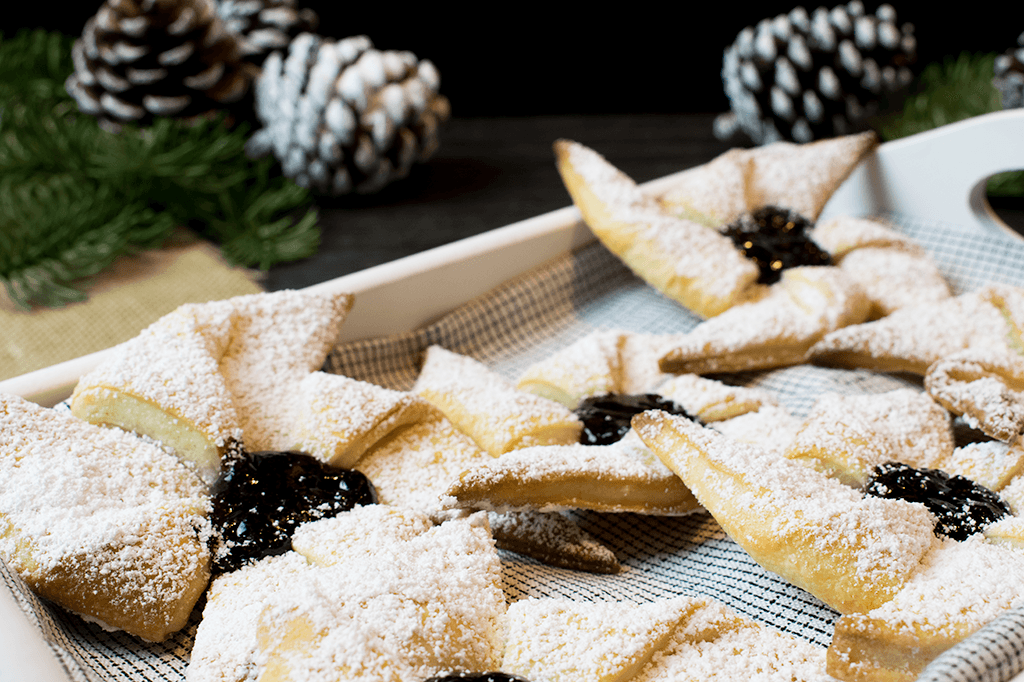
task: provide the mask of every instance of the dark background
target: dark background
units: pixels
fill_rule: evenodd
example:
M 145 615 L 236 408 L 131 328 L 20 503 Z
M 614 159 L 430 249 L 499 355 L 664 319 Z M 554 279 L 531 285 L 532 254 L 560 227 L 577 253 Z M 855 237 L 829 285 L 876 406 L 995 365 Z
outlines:
M 312 8 L 322 17 L 318 34 L 337 38 L 366 33 L 378 48 L 408 50 L 437 64 L 442 77 L 442 91 L 451 99 L 456 117 L 563 114 L 720 112 L 728 108 L 720 80 L 721 53 L 743 27 L 794 8 L 796 2 L 775 0 L 760 2 L 740 1 L 660 4 L 657 10 L 647 3 L 616 3 L 602 10 L 587 2 L 580 10 L 558 9 L 556 3 L 483 3 L 446 11 L 444 3 L 391 4 L 307 0 L 299 5 Z M 1024 12 L 1017 3 L 980 0 L 939 9 L 940 2 L 893 1 L 899 22 L 913 23 L 922 65 L 967 51 L 1004 52 L 1024 29 Z M 81 0 L 57 5 L 36 0 L 8 4 L 0 15 L 0 29 L 9 34 L 22 27 L 43 27 L 78 35 L 86 19 L 101 5 L 97 0 Z M 873 13 L 880 2 L 866 2 L 866 10 Z M 819 5 L 805 4 L 809 12 Z

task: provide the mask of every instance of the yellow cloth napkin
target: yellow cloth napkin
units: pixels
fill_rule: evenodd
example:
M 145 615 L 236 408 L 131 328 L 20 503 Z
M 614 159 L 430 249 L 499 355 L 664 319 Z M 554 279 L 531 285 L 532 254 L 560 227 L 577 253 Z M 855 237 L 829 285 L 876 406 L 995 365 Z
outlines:
M 8 378 L 110 347 L 131 338 L 155 320 L 185 303 L 214 300 L 262 291 L 252 271 L 228 266 L 215 246 L 181 230 L 161 248 L 121 258 L 110 268 L 94 278 L 87 288 L 89 299 L 60 308 L 37 308 L 29 312 L 18 310 L 0 288 L 0 380 Z

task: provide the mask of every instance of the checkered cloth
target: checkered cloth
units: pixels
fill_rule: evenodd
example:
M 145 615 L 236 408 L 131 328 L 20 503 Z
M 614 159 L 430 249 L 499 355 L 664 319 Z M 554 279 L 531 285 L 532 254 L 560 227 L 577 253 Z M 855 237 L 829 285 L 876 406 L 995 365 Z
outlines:
M 434 343 L 477 358 L 512 379 L 537 360 L 598 328 L 660 333 L 679 332 L 693 328 L 700 320 L 637 279 L 600 245 L 594 244 L 520 277 L 463 306 L 424 329 L 392 337 L 346 344 L 332 352 L 325 369 L 394 388 L 408 389 L 414 382 L 423 351 Z M 757 620 L 825 647 L 829 644 L 837 612 L 754 563 L 707 514 L 668 517 L 580 512 L 572 515 L 581 527 L 613 550 L 626 570 L 617 575 L 594 575 L 549 567 L 510 553 L 503 553 L 505 589 L 511 601 L 524 596 L 559 595 L 582 600 L 649 600 L 681 594 L 712 597 Z M 16 577 L 0 564 L 0 576 L 55 649 L 74 680 L 181 680 L 202 604 L 188 627 L 161 645 L 147 645 L 121 633 L 108 633 L 35 598 Z M 889 216 L 894 225 L 926 245 L 958 293 L 992 281 L 1024 286 L 1024 243 L 1012 237 Z M 933 663 L 921 679 L 937 681 L 1006 682 L 1024 666 L 1024 609 L 1007 613 Z M 733 381 L 770 390 L 796 415 L 806 414 L 818 394 L 828 391 L 846 393 L 879 392 L 915 384 L 904 378 L 867 372 L 804 366 L 734 376 Z

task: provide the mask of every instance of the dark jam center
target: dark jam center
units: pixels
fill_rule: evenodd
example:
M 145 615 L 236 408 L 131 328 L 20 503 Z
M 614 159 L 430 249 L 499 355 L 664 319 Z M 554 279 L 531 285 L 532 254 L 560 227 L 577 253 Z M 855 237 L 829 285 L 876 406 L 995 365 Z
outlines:
M 631 417 L 647 410 L 656 409 L 683 416 L 696 421 L 696 419 L 675 402 L 656 394 L 643 394 L 627 395 L 608 394 L 586 398 L 580 403 L 575 412 L 583 423 L 583 428 L 579 442 L 586 445 L 604 445 L 617 442 L 629 431 Z
M 741 252 L 758 266 L 760 274 L 758 281 L 764 284 L 771 284 L 780 280 L 784 269 L 806 265 L 832 265 L 829 254 L 812 241 L 809 235 L 812 223 L 795 212 L 772 206 L 768 206 L 742 216 L 723 230 L 724 234 L 730 238 Z
M 511 674 L 497 672 L 481 673 L 466 673 L 462 672 L 428 678 L 425 682 L 530 682 L 525 678 Z
M 933 469 L 916 469 L 904 464 L 892 462 L 880 465 L 875 470 L 868 483 L 864 493 L 883 498 L 900 499 L 924 504 L 937 518 L 935 534 L 962 541 L 971 535 L 983 530 L 986 526 L 1011 514 L 1009 507 L 996 493 L 964 477 Z
M 361 472 L 327 466 L 307 454 L 291 452 L 241 453 L 227 462 L 213 488 L 213 509 L 212 520 L 222 542 L 215 558 L 215 570 L 232 571 L 250 560 L 285 552 L 291 548 L 291 537 L 297 526 L 305 522 L 333 516 L 357 506 L 376 502 L 376 493 L 371 483 Z

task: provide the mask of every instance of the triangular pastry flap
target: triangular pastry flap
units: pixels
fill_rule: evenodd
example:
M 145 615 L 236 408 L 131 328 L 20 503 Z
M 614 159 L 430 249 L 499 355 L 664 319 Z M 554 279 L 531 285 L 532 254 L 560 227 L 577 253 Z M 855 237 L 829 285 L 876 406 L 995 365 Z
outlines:
M 629 682 L 673 633 L 702 603 L 694 598 L 680 597 L 641 605 L 623 602 L 587 602 L 562 599 L 525 599 L 513 603 L 508 609 L 508 635 L 501 669 L 529 679 L 557 681 L 584 680 L 596 682 Z
M 387 389 L 374 384 L 339 375 L 313 371 L 301 381 L 298 388 L 299 403 L 294 430 L 294 449 L 307 452 L 336 467 L 352 467 L 368 449 L 397 428 L 412 423 L 425 420 L 436 413 L 431 405 L 415 394 Z
M 281 555 L 270 556 L 214 578 L 206 594 L 206 604 L 196 633 L 187 668 L 188 682 L 240 682 L 250 679 L 256 665 L 255 659 L 258 642 L 257 628 L 260 616 L 267 602 L 274 594 L 301 579 L 302 575 L 316 569 L 303 556 L 294 552 L 287 552 Z
M 793 682 L 819 682 L 824 678 L 825 650 L 810 643 L 741 617 L 722 604 L 709 602 L 692 615 L 673 635 L 663 648 L 656 653 L 649 664 L 630 682 L 731 682 L 735 680 L 765 681 L 786 680 Z
M 497 548 L 528 556 L 551 566 L 595 573 L 612 574 L 620 572 L 621 567 L 614 553 L 582 529 L 569 517 L 560 513 L 522 512 L 510 512 L 500 513 L 490 512 L 488 516 L 492 534 Z
M 412 537 L 387 541 L 386 535 L 378 535 L 379 545 L 372 551 L 340 555 L 336 564 L 319 566 L 302 580 L 274 595 L 260 616 L 258 661 L 263 668 L 259 679 L 300 680 L 374 679 L 419 680 L 450 670 L 493 670 L 499 665 L 504 632 L 505 598 L 501 588 L 500 564 L 483 514 L 444 522 Z M 362 528 L 394 514 L 394 510 L 371 504 L 335 517 L 332 521 Z
M 1024 357 L 1013 350 L 999 350 L 979 348 L 971 348 L 948 356 L 934 363 L 925 374 L 925 388 L 935 399 L 954 414 L 962 416 L 967 424 L 982 431 L 991 437 L 1008 442 L 1014 442 L 1024 430 Z
M 859 488 L 865 485 L 876 466 L 893 461 L 905 463 L 915 468 L 938 468 L 953 454 L 954 442 L 950 415 L 927 394 L 909 387 L 880 394 L 847 395 L 826 394 L 819 398 L 786 455 L 791 459 L 805 461 L 847 485 Z
M 79 380 L 70 400 L 71 412 L 80 419 L 103 426 L 113 426 L 153 438 L 172 450 L 183 460 L 194 464 L 204 480 L 211 484 L 219 472 L 222 453 L 242 438 L 241 423 L 227 384 L 219 371 L 219 355 L 211 354 L 224 344 L 185 310 L 178 310 L 165 316 L 133 338 L 119 345 L 110 356 Z
M 853 251 L 843 258 L 839 266 L 843 272 L 861 287 L 872 304 L 871 318 L 885 317 L 900 309 L 922 304 L 946 300 L 952 296 L 949 286 L 936 265 L 926 254 L 890 247 L 867 247 Z
M 1024 590 L 1024 553 L 987 542 L 980 536 L 973 536 L 964 541 L 944 540 L 925 556 L 920 567 L 890 601 L 869 612 L 848 615 L 839 619 L 829 653 L 829 674 L 842 677 L 859 669 L 859 674 L 890 675 L 884 679 L 914 679 L 935 656 L 957 643 L 1018 602 Z
M 355 466 L 375 485 L 380 503 L 431 511 L 441 507 L 441 499 L 450 484 L 458 479 L 462 472 L 494 461 L 492 456 L 483 450 L 469 437 L 457 429 L 442 415 L 438 414 L 431 418 L 402 427 L 370 448 Z
M 991 490 L 999 492 L 1006 502 L 1011 502 L 1003 494 L 1004 488 L 1024 470 L 1024 442 L 1019 439 L 1012 445 L 998 441 L 984 441 L 970 443 L 954 449 L 952 455 L 944 461 L 941 468 L 949 474 L 963 476 Z
M 689 413 L 699 418 L 706 424 L 736 417 L 749 412 L 755 412 L 763 407 L 778 404 L 774 397 L 766 391 L 760 389 L 729 385 L 713 379 L 705 378 L 695 374 L 680 374 L 668 380 L 657 388 L 657 393 L 681 406 Z
M 587 224 L 604 244 L 638 275 L 657 289 L 703 317 L 711 317 L 734 305 L 755 284 L 758 274 L 755 264 L 743 257 L 728 238 L 701 224 L 666 214 L 655 199 L 644 194 L 633 181 L 594 151 L 577 143 L 560 139 L 555 145 L 559 171 L 569 192 Z
M 700 166 L 688 170 L 677 177 L 670 188 L 659 197 L 664 210 L 676 216 L 695 221 L 715 228 L 730 223 L 747 210 L 745 187 L 750 166 L 749 153 L 745 150 L 733 149 Z
M 775 454 L 784 454 L 790 447 L 803 425 L 803 420 L 793 415 L 782 406 L 766 405 L 755 411 L 746 413 L 727 419 L 710 423 L 710 427 L 736 441 L 753 445 Z
M 622 373 L 620 391 L 625 394 L 639 394 L 653 392 L 656 387 L 672 375 L 661 370 L 659 366 L 659 360 L 684 334 L 656 334 L 628 333 L 621 350 L 621 369 Z
M 230 316 L 233 320 L 231 341 L 220 360 L 220 369 L 234 398 L 242 423 L 246 448 L 250 450 L 285 450 L 290 447 L 295 418 L 293 411 L 297 402 L 299 382 L 309 373 L 320 369 L 336 340 L 342 323 L 351 307 L 353 299 L 349 294 L 325 294 L 286 290 L 271 293 L 243 296 L 203 305 L 202 314 Z
M 669 372 L 703 374 L 717 372 L 733 372 L 791 365 L 803 362 L 808 349 L 830 331 L 863 321 L 870 311 L 869 303 L 862 290 L 837 269 L 821 267 L 800 267 L 785 271 L 779 286 L 773 287 L 768 295 L 758 301 L 739 305 L 710 320 L 705 321 L 679 340 L 660 361 L 661 370 Z
M 160 641 L 183 626 L 209 580 L 209 502 L 202 481 L 175 457 L 127 432 L 93 425 L 16 397 L 0 395 L 0 557 L 38 593 L 72 611 L 150 641 Z
M 558 402 L 571 410 L 575 409 L 583 398 L 619 392 L 621 383 L 621 349 L 626 337 L 626 333 L 613 331 L 595 331 L 527 368 L 518 380 L 517 388 Z
M 845 367 L 860 367 L 882 371 L 909 372 L 923 376 L 932 363 L 969 347 L 1006 349 L 1008 340 L 1006 319 L 1001 311 L 981 291 L 964 294 L 938 302 L 921 304 L 898 310 L 882 319 L 846 327 L 829 333 L 810 349 L 809 358 L 817 363 Z
M 747 209 L 752 210 L 765 206 L 776 206 L 794 210 L 812 221 L 816 219 L 831 196 L 864 157 L 877 146 L 877 137 L 873 132 L 821 140 L 806 144 L 778 142 L 749 150 L 751 167 L 747 185 Z
M 495 456 L 514 449 L 528 446 L 577 442 L 582 425 L 570 409 L 556 402 L 518 389 L 510 382 L 477 360 L 447 350 L 438 346 L 430 346 L 425 362 L 413 390 L 442 411 L 455 426 L 470 436 L 485 450 Z
M 869 610 L 892 597 L 935 541 L 932 516 L 923 506 L 902 501 L 867 497 L 815 470 L 750 445 L 736 442 L 690 421 L 659 411 L 649 411 L 635 417 L 632 424 L 646 444 L 679 476 L 725 531 L 761 565 L 808 591 L 842 613 Z
M 898 232 L 887 224 L 875 219 L 847 216 L 839 216 L 821 222 L 815 225 L 811 232 L 812 239 L 835 259 L 840 260 L 855 250 L 871 247 L 890 247 L 912 252 L 920 253 L 924 250 L 916 241 Z
M 692 495 L 676 476 L 659 462 L 635 435 L 628 436 L 611 445 L 590 445 L 545 446 L 528 448 L 509 453 L 486 465 L 465 471 L 446 493 L 462 507 L 487 509 L 494 511 L 534 511 L 551 512 L 572 509 L 587 509 L 611 512 L 632 512 L 654 514 L 684 514 L 696 510 L 697 505 Z

